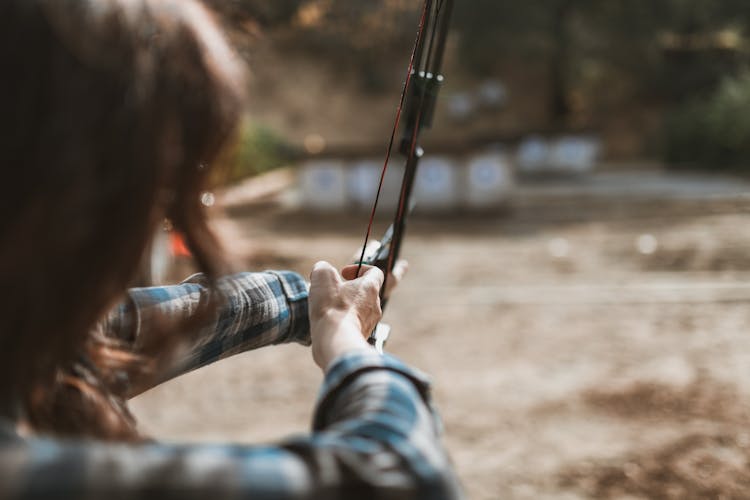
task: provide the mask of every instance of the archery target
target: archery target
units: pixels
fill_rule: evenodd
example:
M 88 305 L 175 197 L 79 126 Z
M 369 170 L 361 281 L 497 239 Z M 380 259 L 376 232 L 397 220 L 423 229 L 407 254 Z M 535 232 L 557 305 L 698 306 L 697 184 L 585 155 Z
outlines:
M 471 208 L 486 208 L 507 204 L 515 184 L 512 166 L 505 155 L 501 153 L 494 153 L 478 156 L 470 159 L 465 170 L 466 176 L 466 205 Z
M 459 199 L 459 193 L 457 167 L 454 161 L 441 157 L 426 157 L 420 163 L 414 188 L 414 195 L 420 209 L 431 210 L 447 210 L 457 207 Z
M 356 162 L 349 167 L 347 174 L 347 187 L 350 199 L 353 205 L 364 211 L 372 210 L 383 165 L 383 160 L 377 160 L 373 159 Z M 403 165 L 394 162 L 388 165 L 378 205 L 378 213 L 393 213 L 397 206 L 404 169 Z
M 580 136 L 563 136 L 553 142 L 550 152 L 550 162 L 554 170 L 564 173 L 583 173 L 588 172 L 594 169 L 596 160 L 600 149 L 598 141 L 592 137 Z
M 307 208 L 315 210 L 332 210 L 343 209 L 347 203 L 346 177 L 343 162 L 337 161 L 319 161 L 305 163 L 300 170 L 300 192 L 302 205 Z
M 533 135 L 524 139 L 519 146 L 517 154 L 517 161 L 520 171 L 526 173 L 532 173 L 541 171 L 549 167 L 550 144 L 542 136 Z

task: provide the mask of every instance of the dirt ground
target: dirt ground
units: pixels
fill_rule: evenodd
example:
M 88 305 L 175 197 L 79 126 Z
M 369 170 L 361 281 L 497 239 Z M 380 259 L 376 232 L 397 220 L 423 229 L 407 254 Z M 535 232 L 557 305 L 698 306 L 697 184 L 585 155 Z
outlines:
M 491 215 L 414 216 L 403 252 L 412 264 L 410 274 L 390 303 L 385 318 L 394 330 L 388 350 L 431 374 L 446 427 L 446 442 L 469 496 L 474 499 L 681 498 L 750 498 L 750 216 L 750 200 L 734 196 L 626 196 L 616 193 L 590 197 L 550 190 L 523 193 L 510 213 Z M 307 429 L 321 376 L 304 347 L 284 346 L 247 353 L 175 380 L 137 398 L 132 405 L 145 431 L 164 440 L 270 442 Z M 310 216 L 271 202 L 235 205 L 217 225 L 230 236 L 230 245 L 252 269 L 289 268 L 307 274 L 315 259 L 344 264 L 361 243 L 366 216 Z

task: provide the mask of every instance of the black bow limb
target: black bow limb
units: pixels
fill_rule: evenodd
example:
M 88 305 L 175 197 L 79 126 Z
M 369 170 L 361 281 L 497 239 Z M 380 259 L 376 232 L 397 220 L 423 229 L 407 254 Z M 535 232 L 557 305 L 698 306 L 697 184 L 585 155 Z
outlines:
M 381 308 L 385 309 L 387 300 L 384 295 L 389 277 L 399 257 L 405 232 L 407 215 L 413 208 L 412 194 L 419 162 L 425 152 L 419 144 L 421 131 L 432 126 L 439 91 L 444 81 L 442 67 L 453 7 L 454 0 L 424 0 L 419 29 L 413 50 L 393 130 L 388 148 L 358 265 L 374 265 L 384 272 L 385 277 L 381 292 Z M 369 252 L 367 248 L 376 211 L 396 135 L 400 129 L 401 135 L 399 151 L 405 158 L 405 166 L 397 208 L 393 221 L 381 241 L 379 247 Z M 380 323 L 368 340 L 381 352 L 390 330 Z

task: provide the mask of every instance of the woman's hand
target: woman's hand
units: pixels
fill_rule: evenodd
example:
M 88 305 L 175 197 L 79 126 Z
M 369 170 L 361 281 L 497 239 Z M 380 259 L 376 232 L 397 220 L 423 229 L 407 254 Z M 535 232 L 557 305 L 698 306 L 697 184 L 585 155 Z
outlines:
M 357 265 L 346 266 L 341 274 L 327 262 L 318 262 L 314 267 L 311 274 L 311 285 L 309 297 L 309 311 L 311 330 L 313 359 L 324 372 L 334 358 L 351 351 L 372 349 L 366 340 L 382 316 L 379 297 L 379 293 L 384 277 L 382 271 L 370 266 L 362 266 L 359 278 L 355 276 Z
M 401 259 L 395 263 L 386 283 L 386 288 L 384 296 L 387 300 L 393 291 L 403 278 L 408 270 L 408 261 Z M 342 273 L 345 279 L 353 279 L 357 267 L 356 263 L 355 265 L 345 267 L 342 271 Z M 380 246 L 380 242 L 376 240 L 371 240 L 367 246 L 367 252 L 373 252 Z M 351 259 L 358 263 L 362 252 L 361 247 L 353 256 Z
M 401 281 L 407 272 L 408 270 L 408 262 L 405 260 L 398 260 L 394 266 L 386 282 L 386 289 L 384 295 L 385 298 L 388 299 L 393 291 Z

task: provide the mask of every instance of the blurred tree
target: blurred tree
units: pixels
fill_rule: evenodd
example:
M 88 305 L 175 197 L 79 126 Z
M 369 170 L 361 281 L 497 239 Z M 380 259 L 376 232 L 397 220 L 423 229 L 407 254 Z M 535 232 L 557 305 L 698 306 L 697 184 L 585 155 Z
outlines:
M 591 25 L 598 39 L 606 41 L 598 54 L 599 61 L 609 61 L 609 68 L 617 67 L 621 76 L 628 75 L 639 84 L 639 89 L 668 102 L 681 101 L 694 95 L 711 93 L 724 76 L 736 73 L 746 61 L 746 44 L 745 33 L 750 25 L 750 3 L 742 0 L 614 0 L 600 3 L 593 12 Z
M 665 138 L 665 154 L 668 161 L 678 166 L 683 165 L 693 166 L 702 164 L 716 168 L 731 167 L 740 167 L 747 168 L 750 163 L 750 115 L 747 111 L 750 107 L 750 73 L 742 73 L 738 76 L 725 78 L 713 94 L 705 98 L 695 98 L 668 114 Z
M 750 66 L 750 0 L 473 0 L 456 3 L 454 24 L 459 60 L 472 78 L 513 74 L 525 83 L 531 77 L 541 85 L 519 88 L 528 103 L 532 98 L 546 105 L 548 125 L 555 128 L 609 124 L 628 116 L 638 121 L 640 113 L 650 119 L 691 102 L 711 102 L 722 109 L 715 90 L 723 79 L 741 74 L 742 69 Z M 204 0 L 224 13 L 230 22 L 235 18 L 240 30 L 254 27 L 244 21 L 253 18 L 271 34 L 280 53 L 301 52 L 306 57 L 332 65 L 332 72 L 339 77 L 357 77 L 365 90 L 376 91 L 393 88 L 414 37 L 420 1 L 408 0 Z M 680 116 L 697 119 L 696 109 L 707 109 L 691 103 Z
M 418 2 L 403 0 L 312 0 L 307 2 L 300 12 L 306 14 L 300 16 L 301 29 L 298 35 L 298 47 L 320 57 L 326 57 L 338 63 L 341 58 L 356 61 L 351 67 L 361 80 L 364 88 L 371 91 L 382 91 L 395 73 L 393 69 L 394 62 L 403 63 L 402 59 L 395 60 L 397 55 L 408 56 L 408 46 L 413 39 L 413 33 L 417 22 Z
M 262 26 L 267 27 L 289 23 L 296 15 L 301 5 L 306 4 L 305 0 L 275 0 L 271 1 L 265 0 L 205 0 L 203 1 L 217 11 L 231 17 L 252 18 Z
M 299 151 L 280 134 L 260 123 L 245 120 L 239 127 L 234 141 L 223 150 L 221 155 L 216 161 L 217 166 L 213 183 L 219 185 L 230 183 L 249 177 L 261 174 L 274 169 L 288 165 L 299 156 Z
M 570 101 L 574 90 L 581 87 L 587 90 L 594 86 L 611 88 L 607 82 L 622 86 L 624 79 L 638 92 L 663 99 L 681 100 L 693 94 L 712 90 L 724 74 L 738 70 L 745 60 L 745 34 L 750 26 L 750 3 L 745 0 L 550 0 L 475 0 L 470 3 L 458 4 L 456 26 L 461 35 L 459 47 L 461 58 L 467 69 L 477 74 L 495 72 L 508 63 L 545 65 L 549 80 L 549 115 L 551 124 L 561 126 L 568 123 L 572 106 Z
M 523 2 L 507 0 L 476 0 L 470 4 L 458 4 L 455 23 L 461 35 L 460 42 L 461 58 L 467 69 L 479 74 L 495 72 L 504 61 L 537 61 L 546 67 L 550 85 L 549 107 L 550 123 L 556 126 L 562 126 L 566 123 L 572 107 L 570 102 L 572 73 L 577 55 L 577 39 L 575 32 L 580 14 L 592 8 L 597 2 L 593 0 L 527 0 Z

